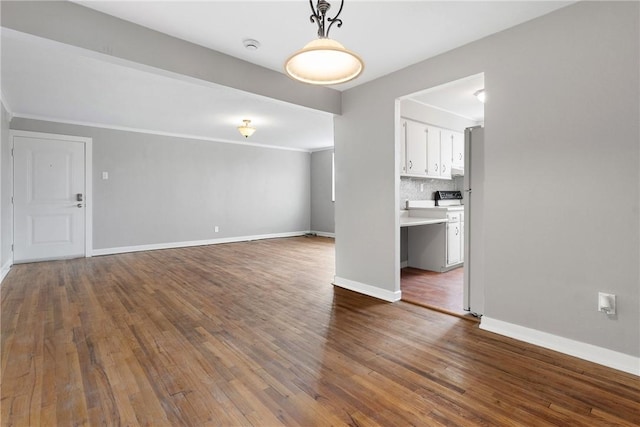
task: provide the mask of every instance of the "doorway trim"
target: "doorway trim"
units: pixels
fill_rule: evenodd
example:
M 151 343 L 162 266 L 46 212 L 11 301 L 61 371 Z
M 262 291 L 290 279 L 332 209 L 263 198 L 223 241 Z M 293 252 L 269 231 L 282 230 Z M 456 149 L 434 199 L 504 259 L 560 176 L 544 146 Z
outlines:
M 91 137 L 86 137 L 67 135 L 28 131 L 20 130 L 10 130 L 11 151 L 13 159 L 14 137 L 28 137 L 53 140 L 59 140 L 79 142 L 84 143 L 84 165 L 85 173 L 84 177 L 85 193 L 85 213 L 84 252 L 86 258 L 93 256 L 93 234 L 92 236 L 93 225 L 92 221 L 93 217 L 93 211 L 92 207 L 93 203 L 92 182 L 93 173 L 92 170 L 92 145 L 93 141 Z M 13 230 L 15 219 L 13 201 L 12 204 L 11 227 L 12 233 L 11 240 L 13 245 L 15 243 Z M 12 183 L 14 179 L 15 170 L 13 170 L 13 160 L 12 162 Z M 13 250 L 10 258 L 13 265 Z M 14 195 L 14 189 L 12 186 L 12 202 Z

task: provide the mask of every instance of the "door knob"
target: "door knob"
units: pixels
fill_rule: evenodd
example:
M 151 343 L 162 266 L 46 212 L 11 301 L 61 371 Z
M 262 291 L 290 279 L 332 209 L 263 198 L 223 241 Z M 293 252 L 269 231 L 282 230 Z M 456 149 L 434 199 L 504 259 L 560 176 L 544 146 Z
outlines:
M 79 208 L 82 208 L 83 206 L 83 204 L 82 203 L 78 203 L 76 206 Z

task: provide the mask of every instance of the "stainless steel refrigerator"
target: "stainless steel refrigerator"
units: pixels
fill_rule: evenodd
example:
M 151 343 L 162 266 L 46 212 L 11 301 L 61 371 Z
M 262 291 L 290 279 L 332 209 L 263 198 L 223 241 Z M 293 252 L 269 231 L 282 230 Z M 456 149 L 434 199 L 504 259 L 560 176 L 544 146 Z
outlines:
M 465 128 L 465 158 L 464 181 L 463 202 L 465 206 L 464 213 L 465 220 L 464 239 L 464 309 L 479 316 L 484 313 L 484 233 L 483 229 L 484 219 L 483 205 L 484 201 L 484 128 L 480 126 Z

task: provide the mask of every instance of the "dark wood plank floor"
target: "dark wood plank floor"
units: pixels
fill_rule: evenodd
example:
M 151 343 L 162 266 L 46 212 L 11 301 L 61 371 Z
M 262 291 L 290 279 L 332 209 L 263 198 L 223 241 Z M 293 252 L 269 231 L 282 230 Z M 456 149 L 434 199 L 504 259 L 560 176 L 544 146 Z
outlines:
M 391 304 L 333 287 L 333 241 L 322 238 L 291 238 L 128 254 L 14 266 L 2 286 L 1 363 L 1 413 L 3 426 L 74 425 L 296 426 L 523 425 L 640 425 L 640 382 L 637 377 L 479 330 L 478 324 L 402 302 Z
M 408 267 L 401 270 L 401 284 L 402 300 L 414 304 L 470 320 L 478 322 L 478 318 L 463 310 L 463 268 L 458 268 L 444 273 L 440 273 Z

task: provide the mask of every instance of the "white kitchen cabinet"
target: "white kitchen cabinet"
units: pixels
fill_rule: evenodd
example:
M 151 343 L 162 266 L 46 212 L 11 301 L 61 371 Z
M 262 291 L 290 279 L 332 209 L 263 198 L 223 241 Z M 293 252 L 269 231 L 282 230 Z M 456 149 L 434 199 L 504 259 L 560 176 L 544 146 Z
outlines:
M 451 179 L 452 152 L 453 132 L 442 130 L 440 132 L 440 178 Z
M 435 178 L 447 179 L 451 179 L 452 151 L 453 132 L 435 127 L 429 126 L 427 128 L 428 133 L 427 144 L 427 176 Z
M 459 132 L 452 132 L 452 167 L 460 169 L 464 169 L 464 134 Z
M 460 226 L 460 261 L 463 262 L 464 260 L 464 241 L 465 243 L 464 236 L 464 223 L 465 225 L 464 218 L 464 212 L 461 213 Z
M 432 126 L 427 126 L 427 169 L 426 173 L 428 177 L 439 178 L 440 176 L 440 129 Z
M 447 227 L 447 266 L 453 265 L 461 262 L 461 240 L 462 236 L 461 231 L 460 213 L 447 213 L 448 220 Z
M 436 208 L 425 210 L 424 217 L 439 218 L 448 218 L 448 223 L 409 227 L 408 232 L 408 267 L 439 272 L 444 272 L 460 266 L 463 261 L 462 219 L 463 211 L 459 209 L 451 209 Z
M 406 150 L 406 121 L 401 119 L 399 132 L 400 132 L 399 138 L 400 142 L 400 155 L 399 168 L 401 176 L 406 174 L 407 159 Z
M 406 156 L 405 162 L 404 175 L 419 176 L 427 176 L 427 126 L 420 123 L 409 120 L 403 120 L 402 123 L 404 135 L 405 154 Z
M 451 170 L 454 165 L 454 160 L 461 161 L 462 165 L 455 164 L 455 166 L 462 169 L 464 160 L 463 152 L 464 148 L 464 134 L 423 124 L 412 120 L 401 119 L 402 130 L 400 169 L 401 175 L 445 179 L 451 179 Z

